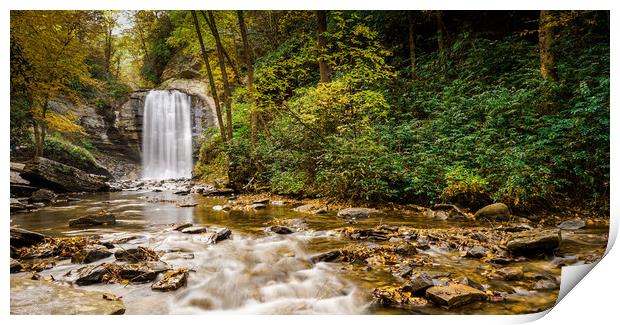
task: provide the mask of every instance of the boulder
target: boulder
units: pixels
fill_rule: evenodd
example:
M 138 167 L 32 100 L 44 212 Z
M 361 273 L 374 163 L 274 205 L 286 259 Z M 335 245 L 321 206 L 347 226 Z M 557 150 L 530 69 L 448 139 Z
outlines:
M 497 273 L 502 279 L 508 281 L 521 280 L 523 277 L 523 268 L 521 267 L 505 267 L 500 269 L 499 269 Z
M 318 206 L 311 204 L 306 204 L 297 207 L 293 209 L 294 211 L 302 213 L 315 214 L 323 214 L 327 213 L 327 208 Z
M 75 282 L 76 285 L 81 286 L 95 284 L 104 282 L 106 278 L 110 276 L 109 264 L 103 264 L 87 266 L 81 268 L 77 270 L 77 274 Z
M 158 274 L 168 271 L 170 268 L 166 263 L 162 262 L 148 262 L 144 263 L 116 265 L 118 275 L 121 279 L 126 280 L 132 283 L 142 283 L 154 281 L 157 277 Z
M 559 288 L 559 286 L 556 281 L 555 281 L 548 279 L 542 279 L 533 284 L 533 289 L 536 290 L 555 290 Z
M 576 218 L 574 219 L 565 221 L 559 224 L 558 227 L 562 230 L 575 230 L 583 228 L 587 225 L 586 224 L 582 219 Z
M 537 255 L 551 252 L 560 246 L 561 235 L 559 230 L 550 229 L 552 230 L 533 230 L 516 233 L 507 241 L 506 247 L 515 255 Z
M 120 261 L 124 261 L 133 263 L 147 261 L 156 261 L 160 259 L 157 253 L 151 249 L 144 247 L 140 247 L 134 248 L 117 250 L 114 254 L 115 258 Z
M 69 220 L 69 227 L 85 227 L 107 225 L 114 225 L 116 222 L 116 218 L 113 214 L 106 212 L 100 212 L 102 213 L 88 215 L 81 217 Z
M 249 207 L 255 210 L 264 209 L 268 208 L 267 207 L 267 204 L 261 203 L 254 203 L 249 206 Z
M 80 251 L 74 254 L 71 259 L 71 263 L 81 264 L 85 264 L 93 262 L 111 256 L 112 254 L 105 246 L 99 245 L 88 245 L 83 247 Z
M 479 258 L 485 257 L 487 255 L 488 249 L 482 246 L 474 246 L 474 247 L 467 249 L 464 254 L 464 257 Z
M 181 230 L 194 226 L 190 223 L 188 223 L 186 224 L 175 225 L 173 229 L 173 230 L 178 231 L 183 231 Z
M 10 258 L 10 273 L 16 273 L 21 272 L 22 268 L 22 266 L 20 262 L 12 258 Z
M 291 229 L 287 227 L 276 225 L 274 226 L 272 226 L 267 229 L 270 232 L 277 233 L 275 234 L 280 234 L 284 235 L 293 233 L 294 231 Z
M 209 238 L 208 242 L 212 243 L 216 243 L 223 240 L 228 239 L 229 239 L 232 233 L 232 232 L 229 228 L 223 227 L 225 228 L 221 228 L 213 230 L 212 231 Z
M 39 281 L 29 279 L 25 277 L 18 278 L 12 277 L 10 283 L 10 313 L 15 315 L 116 315 L 125 313 L 125 307 L 122 301 L 105 299 L 105 294 L 99 291 L 88 291 L 59 284 L 52 282 L 39 280 Z
M 435 286 L 426 290 L 426 297 L 437 304 L 445 306 L 449 308 L 463 305 L 475 301 L 486 299 L 486 295 L 482 291 L 463 284 L 450 284 L 446 286 Z
M 256 204 L 269 204 L 270 200 L 268 199 L 257 199 L 259 200 L 255 200 L 251 203 Z
M 10 246 L 16 249 L 36 245 L 41 243 L 48 237 L 39 233 L 33 232 L 19 228 L 11 227 L 10 230 Z
M 172 270 L 167 272 L 163 275 L 162 279 L 152 284 L 151 289 L 157 291 L 171 291 L 179 289 L 181 287 L 186 285 L 188 276 L 188 269 L 178 269 L 176 270 Z
M 52 191 L 44 189 L 40 189 L 34 192 L 33 192 L 28 201 L 32 203 L 37 202 L 49 203 L 54 202 L 56 198 L 56 194 Z
M 433 286 L 433 280 L 427 273 L 423 273 L 413 275 L 403 288 L 403 291 L 407 291 L 410 292 L 414 295 L 419 295 L 423 296 L 427 289 Z
M 332 262 L 338 259 L 342 254 L 339 250 L 334 250 L 311 257 L 310 260 L 312 263 L 327 262 Z
M 486 206 L 480 209 L 475 213 L 475 217 L 478 221 L 480 219 L 497 220 L 507 220 L 510 215 L 509 209 L 507 205 L 503 203 L 495 203 Z
M 109 188 L 106 182 L 109 179 L 105 176 L 90 174 L 77 168 L 48 159 L 39 157 L 35 159 L 24 167 L 24 171 L 19 175 L 29 181 L 34 185 L 51 188 L 59 191 L 76 192 L 84 191 L 88 192 L 103 191 Z
M 383 214 L 384 213 L 380 211 L 375 209 L 369 208 L 347 208 L 340 210 L 337 214 L 337 216 L 341 218 L 351 219 L 366 218 Z

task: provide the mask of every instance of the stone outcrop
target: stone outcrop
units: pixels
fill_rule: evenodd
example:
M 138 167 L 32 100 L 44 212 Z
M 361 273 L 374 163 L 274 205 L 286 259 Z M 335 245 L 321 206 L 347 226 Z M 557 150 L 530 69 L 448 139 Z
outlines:
M 10 313 L 14 315 L 112 315 L 123 314 L 125 311 L 125 307 L 122 301 L 118 300 L 105 299 L 103 293 L 98 291 L 88 291 L 42 280 L 32 280 L 25 277 L 11 277 L 10 286 Z
M 515 255 L 539 255 L 545 253 L 549 253 L 559 247 L 561 240 L 561 235 L 559 230 L 539 230 L 535 229 L 529 231 L 521 232 L 514 234 L 507 242 L 506 247 Z
M 74 167 L 70 166 L 45 158 L 40 157 L 26 164 L 22 173 L 20 174 L 23 178 L 40 187 L 44 187 L 53 189 L 57 191 L 66 192 L 77 192 L 86 191 L 90 192 L 101 191 L 108 189 L 106 182 L 109 179 L 105 176 L 90 174 Z

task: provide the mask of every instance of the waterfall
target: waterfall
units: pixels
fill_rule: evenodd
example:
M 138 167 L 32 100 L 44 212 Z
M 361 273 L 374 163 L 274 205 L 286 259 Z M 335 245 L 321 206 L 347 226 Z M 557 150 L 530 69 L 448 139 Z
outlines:
M 175 178 L 191 178 L 192 162 L 192 144 L 190 114 L 190 97 L 178 91 L 154 90 L 148 93 L 145 100 L 143 119 L 143 178 L 160 180 Z

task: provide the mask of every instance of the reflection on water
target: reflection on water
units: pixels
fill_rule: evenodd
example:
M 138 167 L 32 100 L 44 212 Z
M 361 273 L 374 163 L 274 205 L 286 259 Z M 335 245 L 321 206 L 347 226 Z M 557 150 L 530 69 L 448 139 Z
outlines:
M 373 313 L 379 314 L 410 313 L 411 311 L 379 307 L 369 308 L 370 294 L 374 288 L 386 285 L 396 285 L 400 283 L 391 273 L 379 268 L 373 269 L 364 264 L 309 263 L 308 258 L 317 253 L 339 248 L 351 243 L 348 239 L 338 236 L 331 230 L 345 226 L 364 228 L 385 224 L 403 225 L 425 228 L 469 227 L 466 222 L 432 221 L 420 215 L 389 214 L 380 218 L 372 218 L 350 225 L 332 215 L 305 215 L 283 207 L 271 207 L 256 211 L 213 211 L 212 206 L 225 204 L 225 199 L 196 196 L 178 196 L 168 192 L 114 192 L 82 195 L 80 201 L 64 203 L 27 213 L 11 215 L 12 225 L 57 236 L 96 234 L 108 239 L 139 235 L 136 239 L 120 246 L 125 249 L 139 245 L 166 252 L 161 259 L 175 267 L 186 267 L 191 269 L 187 287 L 173 292 L 153 292 L 148 284 L 134 285 L 107 284 L 87 286 L 86 289 L 110 292 L 122 297 L 129 314 L 210 313 L 235 313 L 304 314 L 315 313 L 348 314 Z M 450 311 L 435 307 L 417 310 L 417 313 L 457 313 L 498 314 L 531 313 L 551 307 L 555 302 L 557 291 L 532 291 L 524 282 L 514 281 L 489 280 L 483 274 L 490 266 L 475 259 L 462 259 L 456 253 L 433 249 L 425 253 L 431 255 L 434 263 L 419 270 L 448 272 L 454 278 L 465 276 L 472 280 L 511 293 L 503 303 L 477 302 Z M 565 239 L 560 250 L 563 255 L 585 254 L 599 250 L 606 245 L 605 237 L 606 229 L 589 229 L 562 234 Z M 189 223 L 229 227 L 233 232 L 232 239 L 208 246 L 204 235 L 191 235 L 173 231 L 169 225 L 175 223 Z M 67 227 L 69 219 L 103 210 L 110 211 L 117 216 L 117 225 L 79 230 Z M 296 219 L 303 218 L 307 226 L 305 230 L 287 236 L 268 234 L 263 230 L 275 219 Z M 560 270 L 549 260 L 520 261 L 510 266 L 522 266 L 526 273 L 560 277 Z M 53 275 L 57 279 L 71 280 L 71 276 L 65 277 L 66 273 L 79 267 L 65 260 L 52 269 L 41 273 Z M 176 203 L 199 203 L 196 207 L 179 208 Z M 114 258 L 110 257 L 94 263 L 113 262 Z M 181 252 L 192 252 L 194 257 L 190 258 Z

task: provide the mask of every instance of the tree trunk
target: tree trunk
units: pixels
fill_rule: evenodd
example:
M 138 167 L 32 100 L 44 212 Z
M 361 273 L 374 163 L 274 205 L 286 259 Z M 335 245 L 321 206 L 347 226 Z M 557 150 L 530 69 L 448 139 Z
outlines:
M 226 68 L 226 63 L 224 55 L 224 50 L 221 41 L 214 18 L 212 11 L 208 11 L 208 19 L 202 10 L 201 13 L 203 17 L 207 22 L 215 39 L 219 64 L 222 76 L 224 87 L 224 102 L 226 107 L 227 127 L 228 140 L 232 140 L 232 123 L 231 100 L 231 91 L 227 73 Z
M 327 11 L 317 10 L 316 15 L 318 26 L 318 34 L 317 38 L 318 48 L 318 59 L 320 74 L 320 82 L 331 82 L 331 69 L 328 62 L 325 60 L 325 56 L 327 53 L 327 41 L 325 35 L 327 31 Z
M 253 57 L 253 53 L 248 40 L 247 34 L 247 30 L 244 19 L 243 11 L 239 10 L 237 13 L 239 25 L 243 42 L 244 51 L 247 68 L 248 80 L 248 96 L 251 102 L 250 104 L 251 110 L 250 116 L 251 136 L 251 143 L 252 155 L 255 155 L 256 148 L 257 130 L 257 114 L 255 105 L 254 94 L 254 76 Z
M 410 55 L 411 73 L 411 77 L 415 79 L 416 69 L 416 64 L 415 41 L 415 28 L 414 24 L 415 22 L 412 13 L 409 13 L 409 27 L 408 42 Z
M 446 70 L 446 59 L 445 46 L 444 31 L 443 12 L 439 10 L 436 14 L 437 33 L 438 43 L 438 49 L 440 61 L 440 65 L 443 73 L 445 76 Z
M 540 62 L 540 72 L 543 79 L 548 80 L 557 81 L 558 79 L 555 63 L 555 58 L 552 47 L 554 35 L 553 16 L 552 12 L 544 10 L 540 10 L 539 27 L 539 40 Z
M 111 67 L 112 46 L 112 30 L 113 29 L 109 28 L 106 33 L 106 37 L 105 39 L 106 43 L 105 52 L 105 70 L 109 75 Z
M 196 13 L 192 10 L 191 12 L 193 19 L 201 50 L 201 51 L 206 68 L 210 87 L 211 92 L 214 100 L 220 133 L 223 141 L 227 143 L 227 138 L 223 121 L 220 104 L 214 79 L 210 65 L 208 55 L 205 48 L 199 24 Z

